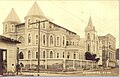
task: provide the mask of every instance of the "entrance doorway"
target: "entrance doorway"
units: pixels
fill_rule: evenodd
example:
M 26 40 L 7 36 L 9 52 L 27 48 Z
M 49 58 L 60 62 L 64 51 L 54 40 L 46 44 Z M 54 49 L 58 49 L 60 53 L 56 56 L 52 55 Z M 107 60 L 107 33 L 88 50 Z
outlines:
M 7 50 L 3 49 L 0 49 L 0 75 L 4 75 L 2 74 L 7 71 Z

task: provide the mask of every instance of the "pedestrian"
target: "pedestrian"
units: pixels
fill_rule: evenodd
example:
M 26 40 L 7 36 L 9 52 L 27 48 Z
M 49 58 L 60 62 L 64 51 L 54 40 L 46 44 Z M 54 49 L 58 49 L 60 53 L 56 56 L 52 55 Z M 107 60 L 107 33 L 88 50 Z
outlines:
M 24 66 L 22 62 L 20 64 L 20 72 L 22 75 L 22 70 Z
M 13 76 L 15 72 L 15 68 L 13 63 L 12 65 L 12 74 Z

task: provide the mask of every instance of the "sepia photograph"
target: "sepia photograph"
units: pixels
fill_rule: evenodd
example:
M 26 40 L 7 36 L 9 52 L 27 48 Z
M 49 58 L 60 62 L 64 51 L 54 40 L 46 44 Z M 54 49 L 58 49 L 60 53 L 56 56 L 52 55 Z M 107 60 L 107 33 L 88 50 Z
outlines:
M 0 77 L 57 77 L 111 77 L 109 76 L 115 77 L 119 77 L 119 0 L 1 0 L 0 3 Z

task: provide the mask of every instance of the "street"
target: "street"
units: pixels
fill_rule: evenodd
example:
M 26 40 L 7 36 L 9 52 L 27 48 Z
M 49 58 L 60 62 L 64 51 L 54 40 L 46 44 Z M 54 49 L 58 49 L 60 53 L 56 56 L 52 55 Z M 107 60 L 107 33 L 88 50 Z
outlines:
M 114 68 L 114 69 L 100 70 L 87 70 L 79 71 L 65 72 L 43 72 L 39 73 L 39 76 L 119 76 L 119 68 Z M 38 73 L 35 73 L 23 72 L 22 75 L 18 75 L 21 76 L 38 76 Z

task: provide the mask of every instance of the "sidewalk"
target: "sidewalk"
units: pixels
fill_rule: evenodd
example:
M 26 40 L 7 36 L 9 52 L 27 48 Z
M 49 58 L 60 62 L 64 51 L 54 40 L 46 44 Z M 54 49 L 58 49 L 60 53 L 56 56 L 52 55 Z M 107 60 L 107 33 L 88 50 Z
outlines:
M 76 71 L 64 71 L 66 72 L 62 71 L 57 72 L 55 71 L 41 71 L 39 74 L 40 75 L 44 75 L 46 76 L 49 75 L 47 76 L 52 75 L 57 75 L 55 76 L 62 74 L 73 74 L 86 72 L 93 71 L 97 71 L 95 70 L 80 70 Z M 26 77 L 26 75 L 31 76 L 38 76 L 38 74 L 37 72 L 22 72 L 22 74 L 20 72 L 19 75 L 25 75 Z
M 57 72 L 55 71 L 40 71 L 39 76 L 62 76 L 75 75 L 79 75 L 77 74 L 82 75 L 84 74 L 82 73 L 93 72 L 99 72 L 112 70 L 114 69 L 105 69 L 107 70 L 99 69 L 95 69 L 93 70 L 85 70 L 71 71 L 61 71 Z M 5 74 L 2 76 L 38 76 L 38 73 L 36 72 L 24 72 L 20 73 L 21 72 L 17 73 L 20 75 L 13 74 L 15 75 L 9 74 Z

